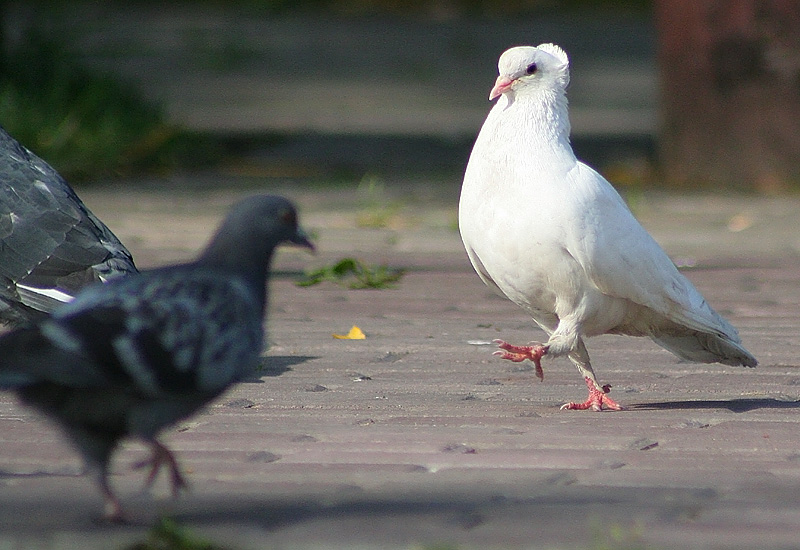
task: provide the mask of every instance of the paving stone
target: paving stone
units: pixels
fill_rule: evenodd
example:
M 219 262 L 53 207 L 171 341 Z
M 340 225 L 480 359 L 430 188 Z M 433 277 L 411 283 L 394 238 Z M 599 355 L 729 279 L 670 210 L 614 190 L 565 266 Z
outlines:
M 800 257 L 763 252 L 759 239 L 742 231 L 736 257 L 727 256 L 725 247 L 705 247 L 687 273 L 713 305 L 728 316 L 761 363 L 756 369 L 682 363 L 647 340 L 624 337 L 597 337 L 587 343 L 598 373 L 628 410 L 609 414 L 558 410 L 560 403 L 584 396 L 583 383 L 568 361 L 544 361 L 545 379 L 539 383 L 532 370 L 495 359 L 486 343 L 497 337 L 523 342 L 544 337 L 514 305 L 491 294 L 471 271 L 454 230 L 425 232 L 434 213 L 454 208 L 449 193 L 417 210 L 416 230 L 429 237 L 418 255 L 410 238 L 399 252 L 383 232 L 363 229 L 364 250 L 349 250 L 347 242 L 358 209 L 342 207 L 332 212 L 324 195 L 297 187 L 302 216 L 324 243 L 317 258 L 285 250 L 278 256 L 272 290 L 266 370 L 232 389 L 206 410 L 163 434 L 191 483 L 191 491 L 176 501 L 166 498 L 167 481 L 158 479 L 153 494 L 141 493 L 142 473 L 130 468 L 147 451 L 137 443 L 126 444 L 115 457 L 112 480 L 134 521 L 122 527 L 94 523 L 102 501 L 78 458 L 53 425 L 18 405 L 10 394 L 0 394 L 0 548 L 120 548 L 142 538 L 160 515 L 168 514 L 193 531 L 232 548 L 422 548 L 446 543 L 458 548 L 593 548 L 609 542 L 643 548 L 792 548 L 800 525 L 800 366 L 795 355 L 800 333 Z M 206 217 L 176 220 L 188 253 L 200 247 L 227 204 L 253 189 L 192 195 L 115 188 L 88 191 L 86 200 L 98 215 L 125 228 L 124 238 L 144 266 L 161 260 L 159 220 L 175 210 L 202 208 Z M 351 291 L 331 283 L 303 289 L 291 279 L 306 266 L 331 261 L 346 251 L 371 262 L 386 260 L 410 270 L 392 290 Z M 652 212 L 673 212 L 699 199 L 656 195 Z M 361 341 L 336 340 L 330 335 L 345 332 L 355 323 L 368 335 Z M 767 212 L 775 206 L 770 199 L 752 198 L 738 206 Z M 704 231 L 705 216 L 685 219 L 684 232 Z M 671 252 L 658 214 L 646 221 Z M 727 229 L 718 228 L 707 240 L 728 240 Z M 149 208 L 119 208 L 129 200 Z M 765 215 L 759 223 L 783 223 Z

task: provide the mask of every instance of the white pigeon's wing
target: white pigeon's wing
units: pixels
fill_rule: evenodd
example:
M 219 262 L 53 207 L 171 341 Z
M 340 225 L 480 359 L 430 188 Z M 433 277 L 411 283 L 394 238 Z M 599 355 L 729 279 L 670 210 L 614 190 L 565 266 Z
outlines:
M 479 257 L 475 254 L 473 250 L 467 246 L 467 254 L 476 272 L 481 280 L 492 290 L 499 295 L 505 297 L 504 292 L 499 287 L 489 274 L 487 269 L 484 266 Z
M 634 217 L 620 196 L 602 176 L 584 164 L 578 163 L 569 176 L 582 198 L 577 207 L 582 214 L 583 228 L 570 247 L 571 252 L 583 266 L 590 280 L 605 294 L 626 299 L 646 307 L 674 322 L 693 330 L 720 335 L 735 342 L 739 341 L 736 330 L 712 309 L 690 281 L 681 274 L 663 250 Z

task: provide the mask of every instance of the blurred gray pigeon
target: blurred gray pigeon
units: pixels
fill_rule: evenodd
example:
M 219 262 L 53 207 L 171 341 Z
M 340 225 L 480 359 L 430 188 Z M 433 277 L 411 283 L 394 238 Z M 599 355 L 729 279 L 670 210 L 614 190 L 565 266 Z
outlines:
M 646 336 L 684 360 L 754 367 L 758 361 L 743 347 L 735 328 L 714 311 L 634 217 L 618 193 L 600 174 L 576 159 L 569 142 L 570 127 L 566 94 L 570 67 L 564 50 L 550 43 L 536 47 L 514 47 L 503 53 L 499 60 L 499 75 L 488 99 L 500 98 L 489 114 L 477 138 L 465 173 L 459 205 L 459 227 L 468 256 L 483 282 L 526 310 L 550 338 L 545 344 L 514 346 L 498 339 L 497 355 L 513 361 L 532 360 L 541 379 L 541 356 L 567 356 L 578 369 L 589 387 L 589 398 L 584 403 L 568 403 L 562 408 L 602 410 L 622 408 L 607 396 L 609 387 L 598 384 L 583 339 L 602 334 Z
M 267 302 L 266 283 L 274 248 L 284 241 L 314 249 L 298 226 L 296 212 L 290 201 L 278 196 L 253 196 L 235 205 L 201 256 L 191 263 L 161 268 L 91 286 L 35 326 L 22 328 L 0 338 L 0 388 L 13 389 L 23 402 L 41 410 L 60 423 L 96 474 L 105 500 L 105 516 L 111 520 L 122 520 L 122 510 L 108 482 L 108 465 L 115 446 L 125 437 L 138 437 L 152 448 L 148 485 L 163 464 L 169 468 L 174 493 L 185 485 L 172 453 L 155 438 L 160 430 L 196 411 L 240 379 L 256 371 L 264 338 L 262 324 Z
M 0 126 L 0 322 L 18 325 L 40 319 L 59 305 L 72 299 L 75 293 L 90 283 L 137 272 L 130 254 L 111 231 L 88 210 L 72 189 L 52 167 L 20 144 Z

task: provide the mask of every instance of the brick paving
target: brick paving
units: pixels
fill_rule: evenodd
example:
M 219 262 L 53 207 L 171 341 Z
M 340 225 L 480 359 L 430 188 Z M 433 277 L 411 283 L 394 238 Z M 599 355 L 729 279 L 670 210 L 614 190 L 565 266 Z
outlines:
M 133 442 L 117 453 L 112 479 L 133 522 L 120 528 L 95 522 L 102 502 L 91 480 L 80 475 L 81 462 L 50 424 L 18 405 L 10 395 L 0 396 L 0 548 L 120 548 L 142 539 L 159 516 L 168 515 L 196 533 L 232 549 L 399 548 L 795 548 L 800 527 L 800 365 L 797 360 L 800 259 L 785 217 L 800 206 L 798 199 L 682 197 L 649 194 L 639 207 L 640 217 L 672 254 L 695 266 L 686 272 L 709 301 L 739 328 L 746 345 L 762 362 L 757 369 L 683 363 L 645 339 L 599 336 L 588 343 L 599 376 L 629 410 L 613 413 L 559 411 L 560 403 L 584 397 L 584 383 L 567 360 L 544 361 L 545 379 L 540 384 L 530 368 L 491 357 L 493 337 L 521 343 L 543 337 L 519 309 L 489 292 L 471 271 L 454 228 L 455 200 L 453 189 L 400 203 L 388 228 L 359 227 L 365 208 L 355 190 L 292 189 L 305 224 L 317 235 L 318 256 L 284 249 L 277 259 L 269 322 L 269 351 L 265 370 L 226 394 L 207 410 L 164 434 L 164 440 L 176 451 L 192 490 L 177 500 L 164 498 L 166 481 L 160 479 L 152 495 L 140 492 L 143 474 L 129 468 L 145 451 Z M 230 202 L 247 190 L 162 193 L 114 185 L 84 192 L 88 204 L 128 243 L 143 267 L 193 255 Z M 351 291 L 331 283 L 303 289 L 292 284 L 295 272 L 348 255 L 409 269 L 394 290 Z M 335 340 L 330 334 L 347 332 L 355 323 L 368 335 L 364 341 Z M 749 216 L 748 228 L 730 222 Z M 768 247 L 761 244 L 764 233 L 772 236 Z

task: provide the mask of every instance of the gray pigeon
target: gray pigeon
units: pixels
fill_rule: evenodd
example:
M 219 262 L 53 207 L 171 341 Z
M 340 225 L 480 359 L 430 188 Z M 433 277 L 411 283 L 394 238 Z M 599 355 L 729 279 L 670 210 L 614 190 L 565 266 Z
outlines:
M 76 292 L 90 283 L 137 272 L 130 253 L 107 227 L 89 211 L 65 180 L 49 165 L 19 143 L 0 126 L 0 322 L 19 325 L 40 319 L 60 304 L 70 301 Z
M 108 482 L 108 467 L 112 452 L 123 437 L 137 437 L 152 447 L 148 485 L 163 464 L 169 468 L 174 493 L 185 485 L 172 453 L 155 438 L 160 430 L 198 410 L 234 383 L 253 373 L 259 362 L 264 338 L 262 323 L 266 307 L 266 283 L 273 250 L 283 241 L 314 249 L 298 226 L 296 212 L 290 201 L 278 196 L 254 196 L 236 204 L 201 256 L 194 262 L 162 268 L 90 286 L 43 321 L 0 337 L 0 388 L 14 390 L 23 402 L 41 410 L 60 423 L 96 474 L 104 497 L 106 519 L 118 521 L 123 519 L 122 509 Z

